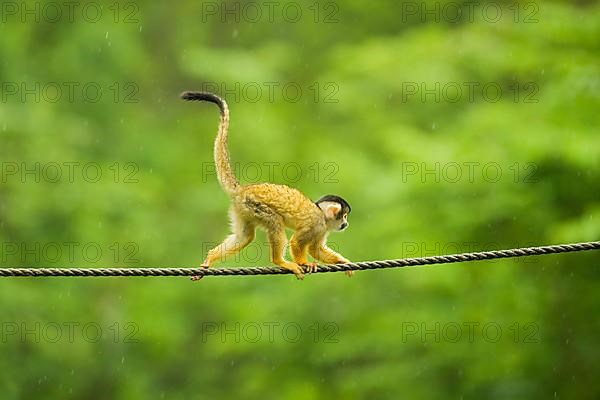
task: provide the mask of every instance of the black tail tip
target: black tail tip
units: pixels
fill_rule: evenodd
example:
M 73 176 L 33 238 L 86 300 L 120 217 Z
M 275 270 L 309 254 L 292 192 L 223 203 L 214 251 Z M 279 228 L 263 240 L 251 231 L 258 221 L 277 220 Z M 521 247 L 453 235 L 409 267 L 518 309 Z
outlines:
M 184 91 L 180 96 L 181 99 L 188 101 L 206 101 L 211 102 L 217 105 L 222 113 L 226 112 L 227 107 L 225 101 L 217 95 L 213 93 L 209 92 L 195 91 Z
M 224 102 L 219 96 L 215 94 L 210 92 L 196 91 L 185 91 L 181 93 L 180 97 L 185 100 L 192 101 L 196 100 L 203 101 L 208 101 L 218 103 Z
M 201 95 L 200 97 L 201 92 L 187 91 L 185 91 L 180 94 L 180 98 L 184 100 L 192 101 L 193 100 L 201 100 Z

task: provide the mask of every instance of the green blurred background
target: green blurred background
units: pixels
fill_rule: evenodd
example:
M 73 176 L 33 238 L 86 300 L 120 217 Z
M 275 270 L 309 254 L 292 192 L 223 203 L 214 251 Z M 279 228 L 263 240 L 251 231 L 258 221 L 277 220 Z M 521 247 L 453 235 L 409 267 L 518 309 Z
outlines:
M 227 98 L 232 112 L 230 148 L 242 182 L 271 181 L 293 185 L 314 198 L 331 192 L 345 197 L 353 207 L 349 231 L 331 236 L 331 245 L 352 260 L 374 260 L 600 239 L 600 5 L 595 1 L 493 2 L 306 2 L 113 2 L 64 4 L 60 2 L 2 2 L 0 29 L 0 158 L 0 254 L 2 266 L 198 266 L 208 249 L 228 234 L 227 201 L 212 170 L 212 145 L 219 117 L 214 105 L 183 102 L 177 98 L 182 90 L 213 89 Z M 563 398 L 591 399 L 599 397 L 599 252 L 365 272 L 348 279 L 343 273 L 308 276 L 302 283 L 289 276 L 207 278 L 195 284 L 184 278 L 4 278 L 0 283 L 0 390 L 2 399 L 231 399 Z M 269 264 L 264 233 L 253 246 L 221 266 Z

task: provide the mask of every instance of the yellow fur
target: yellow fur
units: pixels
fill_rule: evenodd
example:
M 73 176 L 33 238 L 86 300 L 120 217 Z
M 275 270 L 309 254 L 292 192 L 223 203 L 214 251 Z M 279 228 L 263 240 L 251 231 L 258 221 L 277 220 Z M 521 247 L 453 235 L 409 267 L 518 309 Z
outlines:
M 255 236 L 255 230 L 259 227 L 266 230 L 271 248 L 271 260 L 275 264 L 294 273 L 300 279 L 304 278 L 301 266 L 306 266 L 310 272 L 316 268 L 316 264 L 308 262 L 308 253 L 314 258 L 326 263 L 345 263 L 349 261 L 326 246 L 327 232 L 338 227 L 340 218 L 334 218 L 342 208 L 338 203 L 332 203 L 326 214 L 322 208 L 296 189 L 283 185 L 265 183 L 242 186 L 237 180 L 230 165 L 227 142 L 229 119 L 229 111 L 225 101 L 213 94 L 200 92 L 186 92 L 181 97 L 187 100 L 204 100 L 216 103 L 221 108 L 221 118 L 214 148 L 214 155 L 218 179 L 225 192 L 231 197 L 232 203 L 229 213 L 233 232 L 221 244 L 210 250 L 202 266 L 208 267 L 230 255 L 238 252 L 251 243 Z M 284 256 L 287 245 L 286 227 L 295 231 L 291 239 L 291 252 L 294 262 L 287 261 Z M 344 216 L 345 222 L 348 212 Z

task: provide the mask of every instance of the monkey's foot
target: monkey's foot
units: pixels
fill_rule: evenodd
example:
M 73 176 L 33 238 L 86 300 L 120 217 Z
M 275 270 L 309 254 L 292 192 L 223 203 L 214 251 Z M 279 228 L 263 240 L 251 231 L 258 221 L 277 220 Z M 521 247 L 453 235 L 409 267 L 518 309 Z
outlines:
M 303 280 L 304 278 L 304 274 L 300 269 L 297 271 L 293 271 L 295 275 L 298 280 Z
M 203 278 L 205 276 L 201 275 L 193 275 L 195 276 L 191 276 L 190 280 L 193 281 L 197 281 Z M 201 265 L 200 267 L 204 268 L 208 268 L 211 266 L 206 262 L 208 261 L 204 261 Z
M 308 273 L 316 272 L 318 269 L 318 264 L 313 262 L 307 262 L 299 264 L 300 265 L 304 267 L 305 267 L 305 271 Z
M 304 274 L 302 269 L 298 264 L 291 262 L 285 261 L 277 262 L 274 263 L 286 270 L 288 270 L 292 272 L 296 275 L 297 279 L 302 280 L 304 279 Z

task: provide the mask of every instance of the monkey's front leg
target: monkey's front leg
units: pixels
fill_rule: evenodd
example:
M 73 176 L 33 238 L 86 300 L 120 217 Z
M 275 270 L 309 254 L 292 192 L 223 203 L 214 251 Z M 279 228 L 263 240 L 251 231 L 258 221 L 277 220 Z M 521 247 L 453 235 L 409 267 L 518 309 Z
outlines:
M 338 253 L 329 248 L 325 243 L 318 244 L 320 245 L 310 247 L 309 250 L 312 257 L 324 263 L 329 264 L 338 264 L 349 263 L 350 261 Z M 348 277 L 352 277 L 354 275 L 354 271 L 344 271 Z

